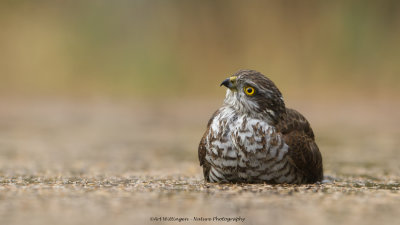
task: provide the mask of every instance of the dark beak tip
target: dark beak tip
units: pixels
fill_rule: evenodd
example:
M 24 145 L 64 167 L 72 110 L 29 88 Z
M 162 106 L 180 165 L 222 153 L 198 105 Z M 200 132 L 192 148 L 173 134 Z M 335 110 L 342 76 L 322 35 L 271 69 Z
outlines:
M 222 86 L 229 87 L 230 81 L 230 79 L 228 78 L 224 80 L 220 85 L 220 88 Z

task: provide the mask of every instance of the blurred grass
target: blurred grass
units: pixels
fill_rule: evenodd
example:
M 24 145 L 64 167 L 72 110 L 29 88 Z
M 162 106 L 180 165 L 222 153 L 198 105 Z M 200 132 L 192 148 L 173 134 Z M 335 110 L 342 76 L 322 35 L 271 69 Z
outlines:
M 312 96 L 318 89 L 325 92 L 341 90 L 354 94 L 398 92 L 400 77 L 400 46 L 398 42 L 400 35 L 400 5 L 398 1 L 309 1 L 305 3 L 300 1 L 163 1 L 151 0 L 123 1 L 4 1 L 0 1 L 0 57 L 1 95 L 51 95 L 74 96 L 109 95 L 146 97 L 175 96 L 214 96 L 218 89 L 218 81 L 241 68 L 252 68 L 267 74 L 287 93 L 307 92 Z

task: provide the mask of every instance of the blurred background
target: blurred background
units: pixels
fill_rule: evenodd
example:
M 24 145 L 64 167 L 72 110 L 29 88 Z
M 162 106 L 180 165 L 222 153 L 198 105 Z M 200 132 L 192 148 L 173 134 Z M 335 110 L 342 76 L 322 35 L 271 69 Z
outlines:
M 54 0 L 50 1 L 0 0 L 0 176 L 5 180 L 20 177 L 42 177 L 41 183 L 49 177 L 57 181 L 60 177 L 131 176 L 135 174 L 161 176 L 184 175 L 200 181 L 202 177 L 197 158 L 197 146 L 210 116 L 222 103 L 226 89 L 219 87 L 220 82 L 240 69 L 258 70 L 273 80 L 283 93 L 287 106 L 299 110 L 311 123 L 324 159 L 325 174 L 341 179 L 361 178 L 376 181 L 399 180 L 400 88 L 400 1 L 356 1 L 247 1 L 231 0 L 207 1 L 160 0 L 68 1 Z M 10 197 L 7 193 L 20 193 L 11 189 L 1 196 L 14 200 L 0 203 L 0 214 L 8 215 L 7 225 L 26 222 L 19 212 L 23 208 L 39 224 L 43 224 L 40 216 L 52 202 L 56 207 L 51 213 L 54 217 L 77 215 L 83 210 L 88 218 L 95 218 L 97 211 L 83 201 L 83 206 L 74 211 L 73 203 L 31 199 L 26 207 L 25 195 Z M 126 205 L 118 209 L 103 202 L 98 206 L 109 215 L 116 215 L 106 210 L 123 210 Z M 158 208 L 137 196 L 144 210 Z M 190 206 L 203 208 L 201 202 Z M 209 208 L 219 213 L 220 207 Z M 375 208 L 370 208 L 365 212 L 375 212 Z M 177 208 L 172 207 L 169 211 L 178 212 Z M 60 212 L 66 210 L 71 214 L 65 215 Z M 315 211 L 319 203 L 315 201 Z
M 289 97 L 306 92 L 309 96 L 334 95 L 339 88 L 349 94 L 360 94 L 374 97 L 389 94 L 399 88 L 400 26 L 400 4 L 396 1 L 337 1 L 333 2 L 309 1 L 305 3 L 298 1 L 171 1 L 144 0 L 126 1 L 122 0 L 112 1 L 12 1 L 2 0 L 0 7 L 0 48 L 1 95 L 58 96 L 126 96 L 143 98 L 165 96 L 190 96 L 216 98 L 220 92 L 217 81 L 243 68 L 256 69 L 271 77 Z
M 240 69 L 255 69 L 270 77 L 281 90 L 289 107 L 296 108 L 308 118 L 322 141 L 324 137 L 345 140 L 330 132 L 343 133 L 352 129 L 351 136 L 367 132 L 371 135 L 397 131 L 400 124 L 398 117 L 400 93 L 400 4 L 396 1 L 337 1 L 333 2 L 311 1 L 304 2 L 296 1 L 159 1 L 155 0 L 115 1 L 4 1 L 0 2 L 0 95 L 5 128 L 15 128 L 15 123 L 21 122 L 25 131 L 29 123 L 38 123 L 36 117 L 44 117 L 42 122 L 32 125 L 33 130 L 48 123 L 55 130 L 64 131 L 67 126 L 55 124 L 51 119 L 59 121 L 76 120 L 80 126 L 92 122 L 94 127 L 107 122 L 118 131 L 122 129 L 117 120 L 133 131 L 130 138 L 126 137 L 131 144 L 128 148 L 132 151 L 142 146 L 144 150 L 155 143 L 185 152 L 191 160 L 195 161 L 197 144 L 209 116 L 221 105 L 225 90 L 219 87 L 220 82 Z M 123 118 L 112 113 L 127 113 Z M 94 132 L 107 132 L 109 129 L 99 129 Z M 163 139 L 174 142 L 165 145 Z M 74 134 L 66 131 L 65 135 L 70 137 Z M 28 117 L 23 123 L 20 117 Z M 91 121 L 98 116 L 100 121 Z M 56 154 L 65 154 L 63 150 Z

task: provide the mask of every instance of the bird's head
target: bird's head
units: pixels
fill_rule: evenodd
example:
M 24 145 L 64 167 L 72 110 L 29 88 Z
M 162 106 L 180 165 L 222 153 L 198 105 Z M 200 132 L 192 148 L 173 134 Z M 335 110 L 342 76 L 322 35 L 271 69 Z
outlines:
M 281 92 L 279 90 L 272 81 L 262 74 L 253 70 L 241 70 L 225 80 L 220 84 L 228 88 L 227 89 L 226 97 L 224 101 L 225 104 L 235 109 L 240 114 L 246 114 L 253 117 L 258 118 L 271 119 L 269 120 L 276 121 L 280 118 L 285 111 L 285 106 Z

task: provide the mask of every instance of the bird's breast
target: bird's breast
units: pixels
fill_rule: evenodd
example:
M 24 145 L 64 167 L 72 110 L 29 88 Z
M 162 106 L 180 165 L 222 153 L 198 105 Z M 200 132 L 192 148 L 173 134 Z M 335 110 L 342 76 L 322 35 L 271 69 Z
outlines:
M 284 141 L 281 134 L 276 131 L 275 127 L 262 120 L 242 115 L 236 114 L 234 110 L 227 108 L 223 108 L 214 118 L 210 125 L 210 130 L 207 136 L 207 153 L 206 158 L 214 168 L 214 172 L 221 174 L 228 180 L 272 180 L 277 179 L 283 175 L 289 175 L 290 170 L 287 157 L 288 153 L 288 147 Z

